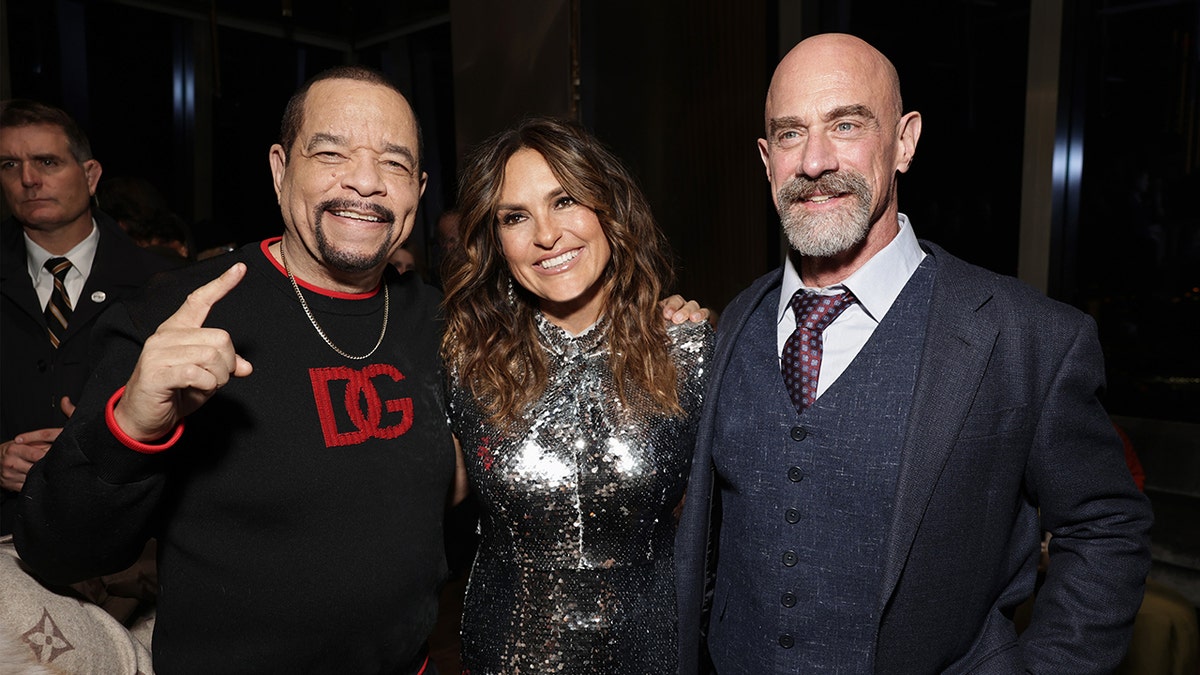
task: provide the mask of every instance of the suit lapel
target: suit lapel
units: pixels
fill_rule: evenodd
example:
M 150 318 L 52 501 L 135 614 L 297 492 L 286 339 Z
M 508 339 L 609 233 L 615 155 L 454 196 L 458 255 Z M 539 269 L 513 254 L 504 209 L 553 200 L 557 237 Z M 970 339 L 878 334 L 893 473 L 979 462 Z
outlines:
M 881 617 L 900 577 L 928 503 L 967 414 L 973 402 L 999 332 L 999 327 L 981 311 L 992 297 L 991 287 L 979 284 L 978 278 L 963 274 L 969 268 L 936 247 L 928 246 L 938 262 L 928 324 L 906 436 L 902 449 L 891 526 L 885 552 L 879 609 Z
M 40 305 L 29 274 L 25 244 L 20 225 L 10 218 L 3 224 L 2 267 L 0 267 L 0 292 L 22 310 L 38 321 L 43 321 L 43 309 Z
M 694 496 L 702 493 L 705 504 L 701 526 L 706 533 L 710 530 L 711 492 L 713 483 L 712 456 L 712 442 L 715 433 L 718 395 L 724 375 L 737 343 L 738 338 L 755 309 L 773 289 L 778 288 L 782 273 L 781 268 L 759 278 L 726 308 L 720 319 L 710 379 L 707 386 L 705 402 L 699 423 L 693 463 L 694 467 L 688 487 L 689 494 Z
M 113 220 L 103 213 L 93 211 L 99 234 L 99 239 L 91 270 L 74 308 L 71 320 L 64 341 L 69 340 L 110 305 L 142 285 L 147 275 L 141 257 L 141 250 L 126 237 Z
M 66 338 L 69 339 L 98 315 L 109 304 L 122 295 L 115 287 L 123 286 L 121 278 L 130 261 L 124 256 L 118 256 L 113 250 L 115 242 L 110 234 L 98 222 L 99 239 L 91 270 L 79 297 L 76 301 Z
M 761 277 L 724 310 L 719 324 L 710 379 L 707 385 L 706 396 L 698 427 L 695 460 L 705 462 L 711 461 L 711 441 L 714 434 L 718 394 L 724 374 L 736 346 L 737 340 L 754 310 L 770 290 L 777 287 L 783 271 L 778 269 Z M 699 488 L 706 491 L 709 486 L 705 485 Z M 712 478 L 706 475 L 705 479 Z
M 720 525 L 712 522 L 712 492 L 714 480 L 711 449 L 715 426 L 717 394 L 726 368 L 731 358 L 737 337 L 743 330 L 754 309 L 770 290 L 778 286 L 782 270 L 776 270 L 760 278 L 725 308 L 717 333 L 717 341 L 699 424 L 687 491 L 687 497 L 676 540 L 676 569 L 679 593 L 680 672 L 693 671 L 699 650 L 696 640 L 701 634 L 701 618 L 706 579 L 712 574 L 708 545 L 717 534 Z
M 736 345 L 736 339 L 744 329 L 747 322 L 757 306 L 762 302 L 767 293 L 778 286 L 782 277 L 782 267 L 759 278 L 744 295 L 738 298 L 743 301 L 736 306 L 731 305 L 722 316 L 720 326 L 718 330 L 715 354 L 716 361 L 712 372 L 717 374 L 718 378 L 723 374 Z

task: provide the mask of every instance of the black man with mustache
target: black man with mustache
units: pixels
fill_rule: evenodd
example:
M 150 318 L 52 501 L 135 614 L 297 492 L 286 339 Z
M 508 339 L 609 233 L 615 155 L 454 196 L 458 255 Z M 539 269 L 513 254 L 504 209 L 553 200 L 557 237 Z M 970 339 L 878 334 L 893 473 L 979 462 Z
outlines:
M 157 673 L 264 672 L 431 673 L 425 642 L 437 616 L 439 587 L 446 573 L 441 523 L 456 462 L 443 408 L 439 359 L 438 293 L 412 275 L 400 276 L 387 262 L 411 232 L 425 183 L 418 122 L 406 98 L 380 74 L 357 66 L 323 72 L 304 86 L 287 105 L 279 144 L 270 147 L 269 160 L 285 227 L 282 235 L 169 274 L 109 313 L 97 329 L 104 356 L 70 423 L 27 482 L 14 534 L 21 557 L 46 578 L 62 583 L 122 568 L 148 536 L 158 536 L 160 599 L 152 649 Z

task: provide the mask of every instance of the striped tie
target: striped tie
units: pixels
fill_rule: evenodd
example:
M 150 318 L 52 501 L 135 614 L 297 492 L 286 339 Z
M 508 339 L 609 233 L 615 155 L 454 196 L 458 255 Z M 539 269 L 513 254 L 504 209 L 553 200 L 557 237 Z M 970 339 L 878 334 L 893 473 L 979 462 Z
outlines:
M 47 324 L 49 338 L 54 347 L 58 347 L 65 332 L 72 313 L 72 305 L 64 283 L 65 278 L 72 265 L 68 258 L 57 257 L 47 260 L 43 266 L 54 276 L 54 289 L 46 306 L 44 314 Z

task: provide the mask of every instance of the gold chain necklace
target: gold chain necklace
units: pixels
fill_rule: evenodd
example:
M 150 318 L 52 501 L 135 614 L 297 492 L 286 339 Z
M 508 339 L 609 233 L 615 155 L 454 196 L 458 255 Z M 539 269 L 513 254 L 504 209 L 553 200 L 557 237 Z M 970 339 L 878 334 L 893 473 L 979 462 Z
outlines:
M 387 330 L 390 304 L 387 283 L 383 281 L 384 305 L 383 323 L 378 340 L 372 349 L 367 353 L 360 356 L 352 355 L 336 346 L 321 327 L 306 302 L 298 285 L 287 264 L 282 240 L 279 245 L 279 257 L 292 287 L 308 319 L 319 335 L 330 348 L 343 357 L 352 360 L 362 360 L 371 357 L 381 345 Z

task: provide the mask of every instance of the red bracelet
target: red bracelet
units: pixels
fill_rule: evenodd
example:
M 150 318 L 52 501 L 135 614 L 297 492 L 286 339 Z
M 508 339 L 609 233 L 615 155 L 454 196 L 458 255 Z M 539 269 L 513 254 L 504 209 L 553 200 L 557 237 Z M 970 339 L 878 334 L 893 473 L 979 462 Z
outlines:
M 178 422 L 169 438 L 163 444 L 153 445 L 135 440 L 120 428 L 115 419 L 114 411 L 116 404 L 122 396 L 125 390 L 125 386 L 121 386 L 110 398 L 105 409 L 105 421 L 111 433 L 126 447 L 143 454 L 155 454 L 163 451 L 173 446 L 179 439 L 183 432 L 184 426 L 183 419 Z

